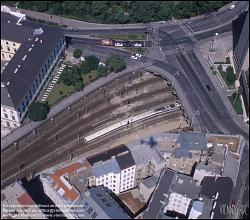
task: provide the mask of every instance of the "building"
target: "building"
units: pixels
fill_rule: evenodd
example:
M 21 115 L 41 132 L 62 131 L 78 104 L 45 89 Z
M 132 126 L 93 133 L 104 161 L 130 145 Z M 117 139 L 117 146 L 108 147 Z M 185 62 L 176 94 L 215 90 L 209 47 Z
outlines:
M 101 186 L 99 186 L 91 188 L 83 194 L 86 199 L 86 203 L 80 203 L 85 205 L 88 214 L 92 219 L 96 218 L 97 219 L 130 219 L 130 217 L 126 211 L 117 203 L 112 193 L 108 188 Z M 92 214 L 91 212 L 92 209 Z
M 111 190 L 116 194 L 130 189 L 135 186 L 135 174 L 136 166 L 134 160 L 130 151 L 125 145 L 121 145 L 103 152 L 97 154 L 85 159 L 90 163 L 93 175 L 90 179 L 89 186 L 96 186 L 103 185 Z
M 166 169 L 162 171 L 159 181 L 151 198 L 148 206 L 143 215 L 143 219 L 174 219 L 179 218 L 186 219 L 190 218 L 195 219 L 199 218 L 204 219 L 209 219 L 212 208 L 212 200 L 208 198 L 204 195 L 203 197 L 200 196 L 201 186 L 197 185 L 195 180 L 191 177 L 181 174 L 179 174 L 174 171 L 169 169 Z
M 137 186 L 141 183 L 142 179 L 146 178 L 153 175 L 155 172 L 159 172 L 166 165 L 166 161 L 159 151 L 157 150 L 157 146 L 153 146 L 152 148 L 150 143 L 155 141 L 152 141 L 152 137 L 146 137 L 142 140 L 134 141 L 128 144 L 127 145 L 130 150 L 133 157 L 136 165 L 135 184 Z M 157 142 L 155 142 L 155 145 L 157 145 Z
M 46 83 L 51 77 L 52 70 L 60 58 L 65 49 L 66 44 L 62 30 L 39 24 L 36 24 L 25 20 L 21 21 L 18 17 L 12 15 L 12 14 L 1 11 L 1 65 L 5 68 L 1 68 L 1 127 L 11 130 L 20 126 L 24 118 L 30 103 L 35 99 Z
M 228 177 L 204 177 L 201 187 L 201 196 L 204 196 L 208 198 L 213 201 L 213 206 L 211 212 L 211 219 L 226 219 L 228 214 L 226 209 L 229 207 L 230 202 L 230 198 L 232 191 L 233 187 L 233 183 L 231 179 Z
M 1 219 L 46 219 L 46 217 L 43 213 L 39 207 L 37 207 L 35 203 L 19 182 L 15 182 L 3 190 L 1 190 Z
M 233 57 L 236 74 L 240 84 L 241 98 L 241 100 L 243 108 L 243 113 L 244 121 L 249 121 L 249 81 L 247 81 L 247 77 L 249 77 L 249 11 L 248 11 L 238 40 L 233 52 Z
M 90 166 L 87 161 L 79 161 L 55 170 L 49 170 L 45 172 L 40 175 L 40 179 L 43 185 L 44 191 L 45 193 L 54 203 L 62 212 L 67 218 L 77 218 L 78 212 L 72 209 L 79 198 L 81 194 L 75 186 L 71 184 L 69 177 L 76 176 L 83 171 L 88 169 Z

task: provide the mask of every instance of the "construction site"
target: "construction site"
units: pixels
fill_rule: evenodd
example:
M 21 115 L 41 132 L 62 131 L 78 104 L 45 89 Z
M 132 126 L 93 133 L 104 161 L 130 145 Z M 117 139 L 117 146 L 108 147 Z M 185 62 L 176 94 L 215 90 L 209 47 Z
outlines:
M 89 155 L 118 144 L 136 139 L 139 137 L 158 132 L 190 130 L 189 122 L 180 101 L 170 82 L 165 80 L 158 76 L 143 70 L 138 70 L 119 78 L 94 92 L 90 96 L 86 96 L 60 113 L 52 119 L 45 121 L 42 125 L 32 132 L 5 149 L 1 155 L 1 186 L 3 187 L 19 179 L 26 177 L 29 179 L 35 176 L 45 169 L 62 162 L 75 159 L 80 155 Z M 117 129 L 106 133 L 88 143 L 84 142 L 85 137 L 99 131 L 128 119 L 150 111 L 156 111 L 162 108 L 169 108 L 176 103 L 180 103 L 173 111 L 166 111 L 147 117 L 142 118 L 134 122 L 130 120 L 125 126 L 121 126 Z

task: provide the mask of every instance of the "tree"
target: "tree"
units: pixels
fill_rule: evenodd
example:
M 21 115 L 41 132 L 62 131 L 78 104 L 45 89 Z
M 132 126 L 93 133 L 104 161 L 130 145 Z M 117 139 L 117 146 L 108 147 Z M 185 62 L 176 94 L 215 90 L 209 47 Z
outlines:
M 60 77 L 60 81 L 67 86 L 70 86 L 73 82 L 73 71 L 67 68 L 68 69 L 66 69 L 61 73 Z
M 113 54 L 109 56 L 106 61 L 106 64 L 109 71 L 110 72 L 114 71 L 116 73 L 121 71 L 125 69 L 126 69 L 126 61 L 125 63 L 124 59 L 120 58 L 120 57 Z
M 226 78 L 227 80 L 230 84 L 234 84 L 236 80 L 236 75 L 234 73 L 233 67 L 232 66 L 228 66 L 226 70 L 226 74 L 227 74 Z
M 89 56 L 86 56 L 85 58 L 85 62 L 87 62 L 90 67 L 90 70 L 96 70 L 98 67 L 100 60 L 96 57 L 93 55 Z
M 80 91 L 84 88 L 84 84 L 82 80 L 83 79 L 78 79 L 80 80 L 75 81 L 73 84 L 75 91 Z
M 85 61 L 83 61 L 80 66 L 81 74 L 84 75 L 90 72 L 91 71 L 91 67 L 89 63 Z
M 76 58 L 80 58 L 81 54 L 82 54 L 82 50 L 78 48 L 76 48 L 73 53 L 73 56 Z
M 98 77 L 106 77 L 108 75 L 108 71 L 106 67 L 104 65 L 100 65 L 97 69 L 97 73 Z
M 28 117 L 33 121 L 40 121 L 46 119 L 47 115 L 49 112 L 49 107 L 47 103 L 33 102 L 28 108 Z

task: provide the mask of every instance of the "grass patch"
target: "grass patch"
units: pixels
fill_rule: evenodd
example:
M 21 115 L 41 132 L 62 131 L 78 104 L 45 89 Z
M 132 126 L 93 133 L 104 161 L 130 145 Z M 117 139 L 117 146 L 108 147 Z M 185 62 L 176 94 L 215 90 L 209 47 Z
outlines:
M 234 86 L 235 80 L 231 80 L 230 82 L 229 77 L 228 75 L 230 75 L 230 76 L 235 78 L 236 80 L 235 74 L 231 72 L 228 72 L 228 73 L 224 71 L 223 72 L 222 65 L 220 65 L 219 67 L 218 65 L 218 70 L 224 81 L 229 89 L 235 89 L 235 84 Z
M 235 93 L 231 96 L 228 96 L 228 98 L 235 110 L 238 115 L 242 115 L 243 113 L 243 111 L 241 103 L 240 95 L 238 95 L 236 101 L 235 100 L 236 97 L 237 93 Z M 234 100 L 235 102 L 235 103 L 234 105 Z
M 58 82 L 55 85 L 55 86 L 48 97 L 48 105 L 51 106 L 57 103 L 65 97 L 69 96 L 70 95 L 75 92 L 75 91 L 73 86 L 67 86 L 62 83 Z
M 146 54 L 147 50 L 147 48 L 122 48 L 128 51 L 135 52 L 133 53 L 138 53 L 144 55 Z
M 129 35 L 113 35 L 105 34 L 101 34 L 97 36 L 100 38 L 105 38 L 117 40 L 146 40 L 146 35 L 142 34 L 132 35 L 133 34 Z
M 93 82 L 98 79 L 97 72 L 96 70 L 92 70 L 92 71 L 88 73 L 83 76 L 83 81 L 85 86 L 91 83 L 92 82 Z

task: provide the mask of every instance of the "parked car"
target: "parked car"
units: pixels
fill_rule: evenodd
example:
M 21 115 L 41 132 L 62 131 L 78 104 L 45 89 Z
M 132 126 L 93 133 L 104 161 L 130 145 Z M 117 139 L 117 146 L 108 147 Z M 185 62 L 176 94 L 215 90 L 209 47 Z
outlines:
M 138 58 L 138 57 L 133 55 L 132 54 L 131 59 L 137 60 Z
M 120 47 L 124 46 L 123 45 L 122 43 L 115 43 L 115 46 Z
M 137 47 L 141 47 L 143 45 L 139 43 L 135 43 L 134 46 Z
M 135 54 L 136 57 L 141 58 L 143 56 L 140 54 Z

